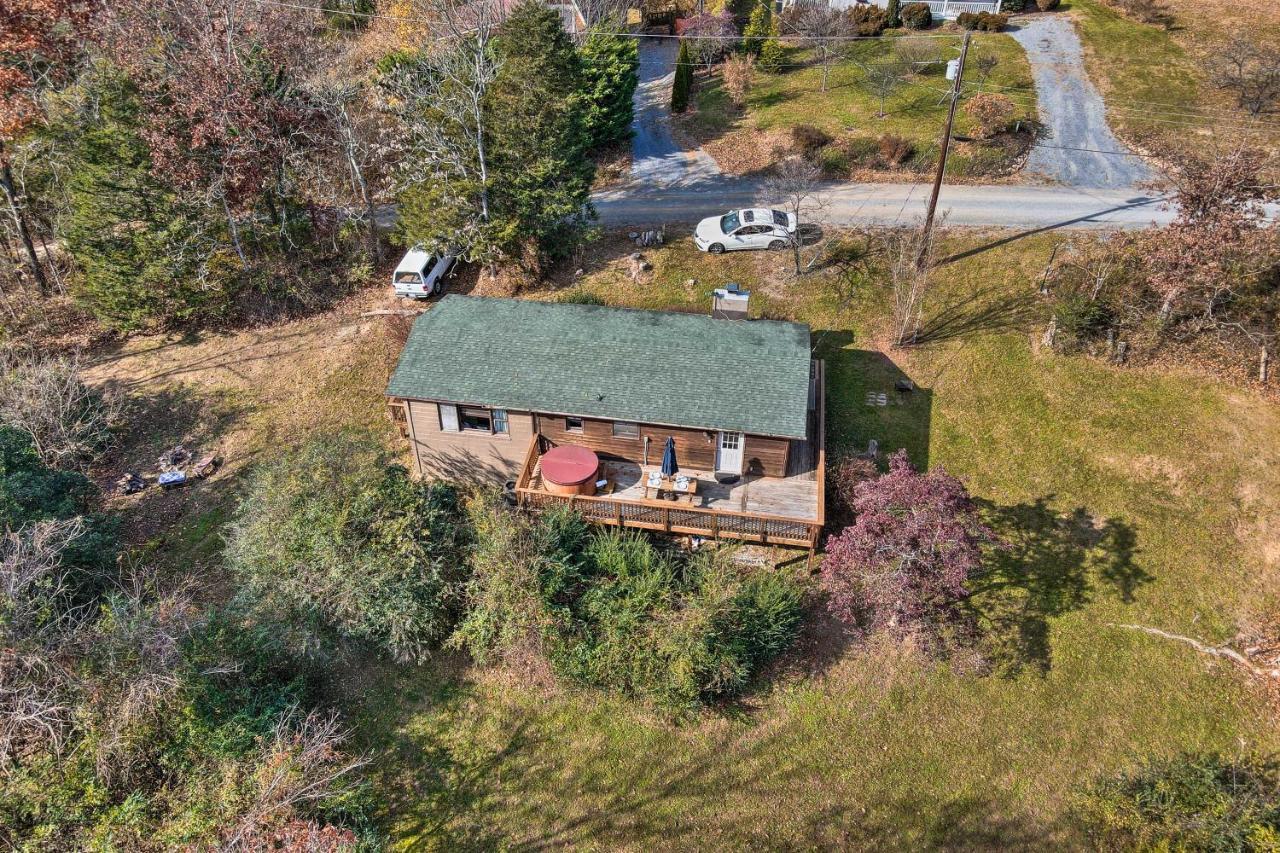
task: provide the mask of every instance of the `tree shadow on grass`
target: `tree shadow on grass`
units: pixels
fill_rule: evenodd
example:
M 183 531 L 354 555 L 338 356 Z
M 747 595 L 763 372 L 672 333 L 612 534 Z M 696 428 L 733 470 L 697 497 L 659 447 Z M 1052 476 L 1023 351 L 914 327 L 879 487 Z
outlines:
M 489 696 L 481 719 L 475 719 L 477 695 L 465 684 L 446 685 L 422 717 L 402 708 L 393 739 L 380 750 L 377 776 L 398 843 L 412 849 L 483 850 L 700 848 L 713 838 L 717 849 L 810 848 L 987 850 L 992 849 L 1048 849 L 1063 842 L 1063 828 L 1032 817 L 997 793 L 936 798 L 880 786 L 834 788 L 821 781 L 823 773 L 858 759 L 810 753 L 795 738 L 812 737 L 784 720 L 771 727 L 733 727 L 686 734 L 678 729 L 658 734 L 682 741 L 680 748 L 645 751 L 653 726 L 635 719 L 635 755 L 613 741 L 628 724 L 617 719 L 610 733 L 600 732 L 574 714 L 524 710 Z
M 967 603 L 981 628 L 983 649 L 1001 674 L 1011 677 L 1029 668 L 1044 674 L 1052 667 L 1051 620 L 1086 606 L 1101 592 L 1130 602 L 1136 590 L 1154 577 L 1134 561 L 1138 550 L 1136 530 L 1119 518 L 1097 519 L 1081 507 L 1063 514 L 1050 507 L 1051 495 L 1029 502 L 1005 507 L 979 500 L 985 517 L 1007 545 L 989 555 L 989 571 L 974 586 Z
M 1037 297 L 1032 292 L 1010 293 L 1004 286 L 991 286 L 971 295 L 962 301 L 951 302 L 933 312 L 922 324 L 914 340 L 915 345 L 932 344 L 979 334 L 1026 328 L 1036 315 Z

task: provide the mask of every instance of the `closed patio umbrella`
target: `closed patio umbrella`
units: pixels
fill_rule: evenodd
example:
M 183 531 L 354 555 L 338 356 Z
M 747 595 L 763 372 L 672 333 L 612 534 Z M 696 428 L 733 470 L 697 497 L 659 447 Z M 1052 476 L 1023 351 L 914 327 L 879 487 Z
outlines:
M 662 474 L 666 477 L 673 477 L 679 469 L 677 462 L 674 441 L 673 437 L 669 436 L 666 440 L 661 467 Z

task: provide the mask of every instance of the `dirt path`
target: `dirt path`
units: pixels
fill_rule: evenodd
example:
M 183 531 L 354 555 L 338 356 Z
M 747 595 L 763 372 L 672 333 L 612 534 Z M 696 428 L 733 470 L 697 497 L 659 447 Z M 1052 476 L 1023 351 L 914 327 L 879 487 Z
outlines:
M 1132 188 L 1155 179 L 1156 175 L 1111 132 L 1106 120 L 1104 102 L 1085 72 L 1082 46 L 1070 19 L 1060 14 L 1017 19 L 1019 24 L 1008 32 L 1026 51 L 1034 75 L 1040 118 L 1046 128 L 1045 135 L 1033 149 L 1023 171 L 1024 176 L 1079 188 L 1104 189 Z
M 640 44 L 640 80 L 634 96 L 632 181 L 650 185 L 672 186 L 702 181 L 720 174 L 719 166 L 712 157 L 700 149 L 685 151 L 673 137 L 669 113 L 670 98 L 678 40 L 646 38 Z

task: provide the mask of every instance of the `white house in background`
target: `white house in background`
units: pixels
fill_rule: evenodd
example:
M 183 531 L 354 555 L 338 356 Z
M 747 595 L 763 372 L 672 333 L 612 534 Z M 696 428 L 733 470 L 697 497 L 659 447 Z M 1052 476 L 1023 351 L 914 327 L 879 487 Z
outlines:
M 902 0 L 902 5 L 912 2 L 925 2 L 934 17 L 951 20 L 966 12 L 975 13 L 985 12 L 999 13 L 1002 0 Z M 837 9 L 846 9 L 859 5 L 868 5 L 868 0 L 827 0 L 830 6 Z M 870 0 L 870 5 L 886 8 L 889 0 Z M 796 0 L 781 0 L 783 8 L 792 5 Z

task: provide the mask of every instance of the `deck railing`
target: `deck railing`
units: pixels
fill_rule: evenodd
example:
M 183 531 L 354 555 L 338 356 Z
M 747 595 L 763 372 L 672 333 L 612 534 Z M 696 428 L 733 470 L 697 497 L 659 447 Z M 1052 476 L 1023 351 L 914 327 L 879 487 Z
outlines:
M 825 413 L 824 364 L 818 361 L 816 374 L 817 392 L 815 423 L 817 450 L 815 456 L 818 509 L 814 520 L 768 514 L 733 511 L 656 501 L 623 499 L 615 496 L 567 496 L 554 494 L 532 486 L 539 457 L 551 447 L 550 441 L 537 432 L 531 439 L 515 487 L 519 507 L 533 511 L 540 511 L 559 506 L 567 506 L 578 512 L 584 519 L 601 524 L 704 537 L 712 540 L 729 539 L 806 548 L 813 552 L 818 547 L 824 522 L 825 502 Z

